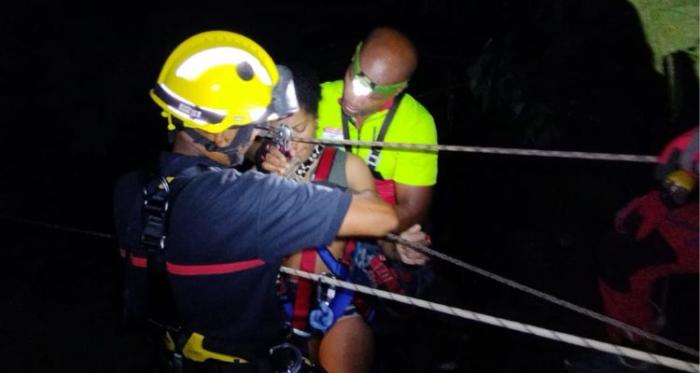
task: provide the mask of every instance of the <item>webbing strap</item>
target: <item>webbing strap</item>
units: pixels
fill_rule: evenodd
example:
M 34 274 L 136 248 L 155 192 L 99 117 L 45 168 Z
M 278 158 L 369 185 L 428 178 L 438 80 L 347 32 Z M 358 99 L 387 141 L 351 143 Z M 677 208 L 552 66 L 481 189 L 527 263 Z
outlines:
M 373 256 L 369 263 L 370 270 L 378 287 L 387 289 L 389 291 L 403 294 L 404 291 L 394 271 L 387 266 L 383 259 L 383 255 L 379 254 L 374 256 Z
M 295 329 L 304 330 L 307 328 L 314 283 L 307 279 L 299 278 L 297 283 L 296 292 L 292 316 L 292 325 Z M 328 147 L 322 152 L 314 177 L 314 181 L 326 181 L 330 174 L 337 149 Z M 300 269 L 309 272 L 316 272 L 317 251 L 313 248 L 308 248 L 302 251 L 301 258 Z
M 384 120 L 378 136 L 376 141 L 383 142 L 389 127 L 401 102 L 404 95 L 402 94 L 397 95 Z M 379 160 L 379 154 L 382 148 L 380 147 L 372 147 L 371 152 L 367 160 L 368 165 L 371 171 L 375 172 L 376 167 Z
M 327 246 L 320 245 L 315 248 L 319 256 L 327 267 L 328 267 L 333 275 L 342 280 L 346 280 L 349 276 L 349 272 L 346 266 L 336 258 Z
M 314 284 L 312 281 L 302 278 L 298 278 L 297 286 L 292 318 L 292 326 L 297 329 L 302 330 L 307 330 L 309 312 L 311 307 L 312 291 Z M 302 251 L 302 256 L 300 266 L 301 270 L 309 272 L 315 272 L 317 252 L 312 248 L 308 248 Z
M 330 174 L 337 149 L 333 147 L 325 147 L 320 157 L 318 165 L 314 175 L 314 181 L 327 181 Z
M 173 293 L 168 280 L 166 271 L 165 244 L 168 228 L 169 205 L 173 197 L 171 185 L 167 178 L 159 176 L 147 181 L 143 187 L 144 199 L 141 211 L 142 225 L 140 248 L 147 254 L 142 262 L 147 271 L 148 307 L 149 316 L 156 319 L 160 322 L 170 325 L 177 325 L 179 318 Z M 133 260 L 133 254 L 130 254 L 130 261 L 135 265 L 140 262 Z
M 403 92 L 395 97 L 391 106 L 383 122 L 379 133 L 375 141 L 379 142 L 383 142 L 389 127 L 404 95 Z M 379 155 L 381 151 L 382 147 L 372 147 L 371 152 L 366 160 L 369 168 L 373 173 L 377 173 L 375 169 L 379 160 Z M 341 109 L 342 127 L 344 139 L 346 140 L 350 140 L 349 131 L 349 118 Z M 345 146 L 346 151 L 351 152 L 350 144 Z
M 376 179 L 376 177 L 374 181 L 377 192 L 382 199 L 389 204 L 394 205 L 397 203 L 396 196 L 396 186 L 394 180 Z
M 350 275 L 348 267 L 336 258 L 326 246 L 317 246 L 316 249 L 320 258 L 322 259 L 324 263 L 337 278 L 344 281 L 348 280 Z M 329 327 L 333 325 L 338 319 L 344 315 L 346 309 L 352 302 L 354 298 L 354 291 L 350 289 L 341 288 L 335 290 L 335 295 L 330 304 L 330 308 L 333 314 L 333 320 Z

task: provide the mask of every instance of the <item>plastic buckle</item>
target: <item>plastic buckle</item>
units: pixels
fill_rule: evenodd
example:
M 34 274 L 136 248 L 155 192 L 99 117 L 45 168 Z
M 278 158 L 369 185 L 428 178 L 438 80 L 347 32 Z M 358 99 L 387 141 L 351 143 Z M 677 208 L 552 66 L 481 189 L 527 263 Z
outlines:
M 379 159 L 379 155 L 373 152 L 368 156 L 367 160 L 367 164 L 373 168 L 377 166 Z
M 167 213 L 169 208 L 170 188 L 169 183 L 165 177 L 161 176 L 152 180 L 145 185 L 143 189 L 144 199 L 143 201 L 142 214 L 144 220 L 141 241 L 144 246 L 150 251 L 161 251 L 165 249 L 165 229 Z
M 319 281 L 317 288 L 317 300 L 321 303 L 330 303 L 335 296 L 336 290 L 334 285 L 329 284 Z M 337 278 L 331 273 L 325 272 L 320 275 L 332 279 Z

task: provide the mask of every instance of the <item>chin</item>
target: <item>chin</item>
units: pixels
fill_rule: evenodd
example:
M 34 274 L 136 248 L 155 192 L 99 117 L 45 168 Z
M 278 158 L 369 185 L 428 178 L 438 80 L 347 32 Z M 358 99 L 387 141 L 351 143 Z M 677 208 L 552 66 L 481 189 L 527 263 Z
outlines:
M 343 102 L 342 104 L 341 102 L 341 107 L 343 112 L 348 115 L 356 115 L 358 112 L 358 110 L 354 107 Z

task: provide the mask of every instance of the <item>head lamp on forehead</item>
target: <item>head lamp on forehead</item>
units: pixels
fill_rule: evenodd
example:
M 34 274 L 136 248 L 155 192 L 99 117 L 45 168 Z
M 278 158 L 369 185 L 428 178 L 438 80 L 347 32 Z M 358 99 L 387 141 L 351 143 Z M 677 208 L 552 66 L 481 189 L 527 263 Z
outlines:
M 392 95 L 409 85 L 407 80 L 391 84 L 379 84 L 372 81 L 362 70 L 360 60 L 360 54 L 362 47 L 362 41 L 357 46 L 351 62 L 352 74 L 352 87 L 354 95 L 365 96 L 374 93 L 385 95 Z

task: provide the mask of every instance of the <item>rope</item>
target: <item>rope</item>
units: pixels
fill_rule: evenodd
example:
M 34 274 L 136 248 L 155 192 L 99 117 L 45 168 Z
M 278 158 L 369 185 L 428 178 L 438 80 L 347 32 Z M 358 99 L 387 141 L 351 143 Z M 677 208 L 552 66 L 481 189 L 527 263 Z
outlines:
M 5 215 L 0 215 L 0 219 L 25 224 L 44 227 L 47 228 L 66 232 L 82 234 L 83 235 L 106 239 L 115 240 L 116 238 L 112 235 L 105 233 L 69 227 L 43 222 L 37 221 L 21 218 L 13 217 Z
M 468 270 L 539 298 L 568 309 L 600 321 L 628 331 L 671 348 L 698 357 L 698 352 L 689 347 L 645 331 L 641 329 L 566 301 L 492 273 L 449 256 L 426 246 L 405 240 L 394 234 L 387 234 L 387 239 L 413 248 L 433 257 L 441 259 Z M 113 240 L 115 240 L 114 236 L 109 234 L 68 227 L 20 218 L 11 217 L 4 215 L 0 215 L 0 219 L 44 227 L 57 230 Z M 375 290 L 381 293 L 383 291 Z
M 390 292 L 342 281 L 322 275 L 300 271 L 289 267 L 281 267 L 280 272 L 301 277 L 333 286 L 338 286 L 358 292 L 383 298 L 437 312 L 496 326 L 562 342 L 618 355 L 688 372 L 700 372 L 700 366 L 690 362 L 633 349 L 600 341 L 581 337 L 571 334 L 554 331 L 539 327 L 475 312 Z
M 619 154 L 572 151 L 543 150 L 531 149 L 492 147 L 449 145 L 418 144 L 402 143 L 393 143 L 373 141 L 361 141 L 336 139 L 315 139 L 296 137 L 292 137 L 293 141 L 317 144 L 336 145 L 348 145 L 364 147 L 382 147 L 386 148 L 428 151 L 440 151 L 463 152 L 509 155 L 534 156 L 552 158 L 584 159 L 591 160 L 617 161 L 645 163 L 656 163 L 659 157 L 648 155 Z
M 633 333 L 678 351 L 684 352 L 690 355 L 697 357 L 700 355 L 697 351 L 687 346 L 648 332 L 647 331 L 593 311 L 527 286 L 485 270 L 452 257 L 423 245 L 403 239 L 395 234 L 388 234 L 387 239 L 405 246 L 408 246 L 429 255 L 443 260 L 508 286 L 562 307 L 605 323 Z
M 392 241 L 411 247 L 431 256 L 436 257 L 516 289 L 578 313 L 627 331 L 679 351 L 698 357 L 700 353 L 692 348 L 648 332 L 640 328 L 633 326 L 566 301 L 471 265 L 424 246 L 403 240 L 396 235 L 390 234 L 386 237 Z M 415 150 L 476 152 L 500 154 L 514 154 L 519 155 L 616 161 L 641 162 L 655 163 L 658 157 L 650 156 L 603 153 L 568 152 L 560 151 L 546 151 L 529 149 L 495 148 L 464 146 L 395 143 L 388 143 L 373 141 L 364 141 L 315 139 L 292 137 L 292 141 L 306 142 L 317 144 L 346 145 L 356 145 L 372 147 L 383 147 Z

